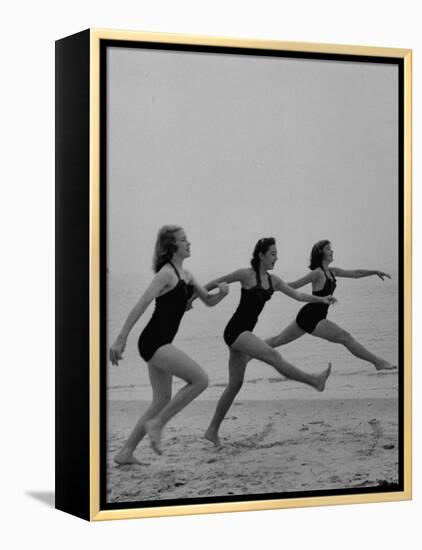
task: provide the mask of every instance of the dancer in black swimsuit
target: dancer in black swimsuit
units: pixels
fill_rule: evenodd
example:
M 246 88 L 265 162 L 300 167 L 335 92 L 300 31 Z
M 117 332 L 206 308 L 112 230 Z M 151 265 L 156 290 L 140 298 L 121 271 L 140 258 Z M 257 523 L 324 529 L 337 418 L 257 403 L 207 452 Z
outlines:
M 140 418 L 126 442 L 115 457 L 116 464 L 142 464 L 133 454 L 136 447 L 143 437 L 148 434 L 152 448 L 157 454 L 161 454 L 160 440 L 163 427 L 173 416 L 185 407 L 208 386 L 208 378 L 204 370 L 186 354 L 172 344 L 189 299 L 194 291 L 204 303 L 211 307 L 215 305 L 229 293 L 227 283 L 218 285 L 219 293 L 211 294 L 195 281 L 194 277 L 187 271 L 183 269 L 183 260 L 190 256 L 190 245 L 182 228 L 175 226 L 164 226 L 158 233 L 154 256 L 153 267 L 156 274 L 148 287 L 130 313 L 110 351 L 110 359 L 113 365 L 117 365 L 122 356 L 129 333 L 151 302 L 155 299 L 156 306 L 151 319 L 139 337 L 138 346 L 141 356 L 148 364 L 149 375 L 153 393 L 152 403 L 146 412 Z M 186 385 L 172 398 L 172 376 L 176 376 L 186 381 Z
M 251 268 L 240 269 L 226 276 L 218 278 L 204 286 L 208 290 L 215 288 L 223 281 L 227 283 L 240 282 L 242 286 L 240 303 L 224 332 L 224 339 L 230 350 L 229 367 L 229 381 L 217 405 L 214 416 L 204 436 L 217 446 L 221 445 L 218 435 L 220 425 L 241 387 L 243 382 L 248 356 L 258 359 L 274 367 L 279 373 L 288 378 L 305 383 L 320 391 L 324 390 L 326 381 L 330 373 L 331 365 L 321 373 L 317 375 L 307 373 L 290 364 L 262 340 L 256 336 L 252 332 L 265 305 L 275 291 L 279 291 L 299 301 L 307 301 L 328 304 L 335 300 L 331 297 L 320 297 L 303 294 L 292 289 L 277 276 L 268 274 L 268 270 L 272 270 L 277 259 L 277 251 L 274 238 L 263 238 L 256 244 L 251 262 Z
M 311 334 L 321 320 L 326 318 L 327 316 L 329 305 L 327 304 L 307 304 L 299 311 L 296 320 L 297 325 L 306 332 Z M 325 296 L 332 295 L 336 287 L 336 280 L 332 272 L 330 272 L 330 278 L 324 270 L 324 274 L 326 278 L 325 284 L 321 290 L 313 290 L 312 294 L 316 296 Z
M 241 287 L 241 299 L 238 307 L 225 329 L 224 334 L 224 340 L 229 347 L 234 343 L 237 338 L 242 332 L 247 331 L 252 332 L 258 320 L 258 317 L 264 307 L 265 303 L 270 299 L 274 291 L 272 283 L 271 276 L 267 273 L 268 281 L 268 289 L 262 288 L 259 272 L 257 270 L 256 275 L 257 284 L 251 288 Z
M 300 310 L 295 321 L 289 325 L 277 336 L 267 339 L 266 343 L 274 348 L 292 342 L 306 333 L 319 337 L 332 342 L 344 345 L 353 355 L 374 365 L 377 370 L 391 370 L 397 367 L 382 358 L 375 355 L 358 342 L 346 331 L 331 321 L 327 319 L 328 306 L 309 304 Z M 328 268 L 329 264 L 333 262 L 333 251 L 329 240 L 323 240 L 316 243 L 311 251 L 310 270 L 305 276 L 288 284 L 292 288 L 300 288 L 308 283 L 312 283 L 313 295 L 323 296 L 327 293 L 333 294 L 336 284 L 336 277 L 359 278 L 376 275 L 382 280 L 391 278 L 389 274 L 376 270 L 365 270 L 361 269 L 347 270 L 336 267 Z
M 138 349 L 141 356 L 146 362 L 150 361 L 157 350 L 164 345 L 169 344 L 173 341 L 186 308 L 187 303 L 194 293 L 194 287 L 192 283 L 187 283 L 180 275 L 173 263 L 170 260 L 168 263 L 173 269 L 178 279 L 178 283 L 169 291 L 157 297 L 155 301 L 156 305 L 153 315 L 141 334 L 138 341 Z

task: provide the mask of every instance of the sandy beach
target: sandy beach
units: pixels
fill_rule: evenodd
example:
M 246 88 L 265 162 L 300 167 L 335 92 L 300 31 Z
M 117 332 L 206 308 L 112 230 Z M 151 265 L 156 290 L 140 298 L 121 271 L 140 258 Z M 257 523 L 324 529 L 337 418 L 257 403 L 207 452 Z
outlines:
M 148 402 L 122 401 L 110 401 L 108 406 L 107 499 L 110 503 L 232 495 L 247 495 L 280 492 L 328 490 L 377 486 L 385 482 L 398 483 L 398 400 L 391 398 L 359 399 L 317 399 L 288 399 L 276 401 L 248 401 L 240 399 L 235 403 L 222 425 L 221 436 L 223 447 L 219 450 L 203 438 L 203 434 L 215 407 L 215 401 L 195 401 L 172 420 L 163 431 L 163 456 L 153 454 L 146 437 L 140 444 L 135 454 L 144 465 L 117 466 L 113 461 L 113 456 L 123 443 L 139 416 L 148 407 Z

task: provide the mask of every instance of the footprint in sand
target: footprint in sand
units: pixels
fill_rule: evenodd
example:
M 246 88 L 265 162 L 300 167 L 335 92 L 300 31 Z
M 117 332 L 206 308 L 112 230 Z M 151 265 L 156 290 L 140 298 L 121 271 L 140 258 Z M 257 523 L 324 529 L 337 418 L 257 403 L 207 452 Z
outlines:
M 287 441 L 275 441 L 275 442 L 267 444 L 263 444 L 259 446 L 255 447 L 258 449 L 270 449 L 276 447 L 281 447 L 286 445 Z
M 273 422 L 266 425 L 262 431 L 251 435 L 241 440 L 232 443 L 232 449 L 230 454 L 236 454 L 240 451 L 244 449 L 255 449 L 260 448 L 259 443 L 265 439 L 271 431 L 273 426 Z

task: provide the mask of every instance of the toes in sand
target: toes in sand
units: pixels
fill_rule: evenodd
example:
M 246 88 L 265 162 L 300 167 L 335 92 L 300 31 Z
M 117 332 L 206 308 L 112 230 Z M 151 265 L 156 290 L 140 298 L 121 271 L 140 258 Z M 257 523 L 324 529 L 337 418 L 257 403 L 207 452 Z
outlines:
M 161 442 L 161 433 L 162 429 L 158 426 L 159 425 L 152 420 L 145 423 L 145 427 L 146 431 L 149 438 L 151 447 L 156 454 L 162 455 Z
M 204 436 L 205 438 L 206 439 L 214 444 L 217 448 L 221 448 L 222 446 L 222 444 L 218 436 L 217 432 L 209 429 L 205 432 Z
M 121 450 L 114 458 L 114 462 L 118 465 L 129 465 L 127 464 L 136 465 L 145 465 L 135 457 L 132 452 Z

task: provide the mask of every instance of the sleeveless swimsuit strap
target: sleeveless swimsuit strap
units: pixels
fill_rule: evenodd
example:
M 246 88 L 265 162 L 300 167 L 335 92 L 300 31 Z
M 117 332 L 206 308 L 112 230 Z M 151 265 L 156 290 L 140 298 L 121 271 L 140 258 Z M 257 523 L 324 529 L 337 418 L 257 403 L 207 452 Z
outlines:
M 267 275 L 269 283 L 269 287 L 268 289 L 264 289 L 262 286 L 259 270 L 255 271 L 256 274 L 257 284 L 258 287 L 263 289 L 264 290 L 269 290 L 273 291 L 273 287 L 271 277 L 269 273 L 267 273 Z
M 329 275 L 330 273 L 331 278 L 328 277 L 327 273 L 323 268 L 324 274 L 327 280 L 331 281 L 335 281 L 336 280 L 331 270 L 328 270 Z
M 271 277 L 269 273 L 267 273 L 268 277 L 269 285 L 269 289 L 272 293 L 273 292 L 273 288 L 272 281 Z
M 167 262 L 172 266 L 177 276 L 179 281 L 181 280 L 181 277 L 178 271 L 174 265 L 171 261 Z
M 257 284 L 256 286 L 261 287 L 261 282 L 259 270 L 260 269 L 256 270 L 255 271 L 255 272 Z

